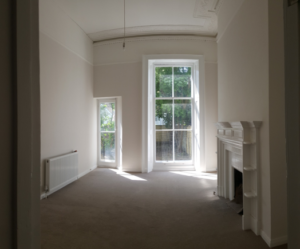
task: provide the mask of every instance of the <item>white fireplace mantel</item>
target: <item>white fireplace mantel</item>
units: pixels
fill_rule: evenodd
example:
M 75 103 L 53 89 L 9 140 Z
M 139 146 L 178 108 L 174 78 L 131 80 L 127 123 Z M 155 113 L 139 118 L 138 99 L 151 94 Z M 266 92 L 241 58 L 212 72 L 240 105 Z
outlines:
M 259 129 L 262 123 L 258 121 L 253 121 L 249 122 L 245 121 L 240 121 L 236 122 L 217 122 L 217 139 L 218 161 L 218 187 L 217 191 L 219 196 L 233 200 L 234 198 L 234 169 L 239 170 L 243 175 L 243 225 L 242 223 L 243 230 L 251 229 L 256 235 L 260 235 L 260 226 L 261 220 L 260 207 L 259 164 Z

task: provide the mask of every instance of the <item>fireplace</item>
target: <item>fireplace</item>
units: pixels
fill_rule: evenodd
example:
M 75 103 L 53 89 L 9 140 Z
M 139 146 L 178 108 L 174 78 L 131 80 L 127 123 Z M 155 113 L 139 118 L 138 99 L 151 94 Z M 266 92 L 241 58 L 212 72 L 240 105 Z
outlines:
M 236 198 L 239 198 L 243 208 L 243 219 L 242 226 L 243 230 L 251 229 L 256 235 L 260 235 L 260 222 L 261 218 L 260 211 L 260 202 L 259 173 L 259 143 L 258 130 L 262 122 L 250 122 L 240 121 L 238 122 L 221 122 L 217 123 L 218 168 L 218 187 L 217 192 L 219 196 L 224 197 L 232 201 Z M 236 197 L 236 193 L 238 190 L 241 195 L 242 196 Z

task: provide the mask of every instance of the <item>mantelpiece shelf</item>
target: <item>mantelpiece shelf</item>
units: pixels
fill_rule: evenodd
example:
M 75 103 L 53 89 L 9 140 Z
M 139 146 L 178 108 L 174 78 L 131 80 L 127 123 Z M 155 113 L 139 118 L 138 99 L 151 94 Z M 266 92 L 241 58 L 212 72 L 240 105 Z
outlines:
M 256 169 L 256 167 L 252 166 L 246 166 L 245 168 L 244 166 L 244 171 L 255 171 Z
M 245 192 L 244 195 L 245 197 L 250 198 L 254 198 L 258 195 L 256 193 L 252 192 Z

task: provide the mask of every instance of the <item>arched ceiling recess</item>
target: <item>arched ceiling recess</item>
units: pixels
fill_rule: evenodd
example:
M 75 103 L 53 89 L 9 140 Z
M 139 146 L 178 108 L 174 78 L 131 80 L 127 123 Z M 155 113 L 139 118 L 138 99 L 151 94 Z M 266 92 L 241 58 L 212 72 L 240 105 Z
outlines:
M 193 35 L 209 37 L 215 37 L 217 34 L 217 14 L 223 0 L 126 0 L 126 37 L 157 35 Z M 119 38 L 123 36 L 123 0 L 52 0 L 57 2 L 64 12 L 72 18 L 93 41 L 101 41 Z

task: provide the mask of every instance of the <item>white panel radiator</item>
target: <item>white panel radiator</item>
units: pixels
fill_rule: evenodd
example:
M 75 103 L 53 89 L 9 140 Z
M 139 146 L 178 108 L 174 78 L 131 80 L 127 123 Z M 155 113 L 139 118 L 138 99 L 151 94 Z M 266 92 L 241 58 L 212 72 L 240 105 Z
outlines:
M 62 156 L 46 159 L 45 180 L 45 189 L 46 195 L 49 195 L 78 179 L 78 152 L 73 152 Z

